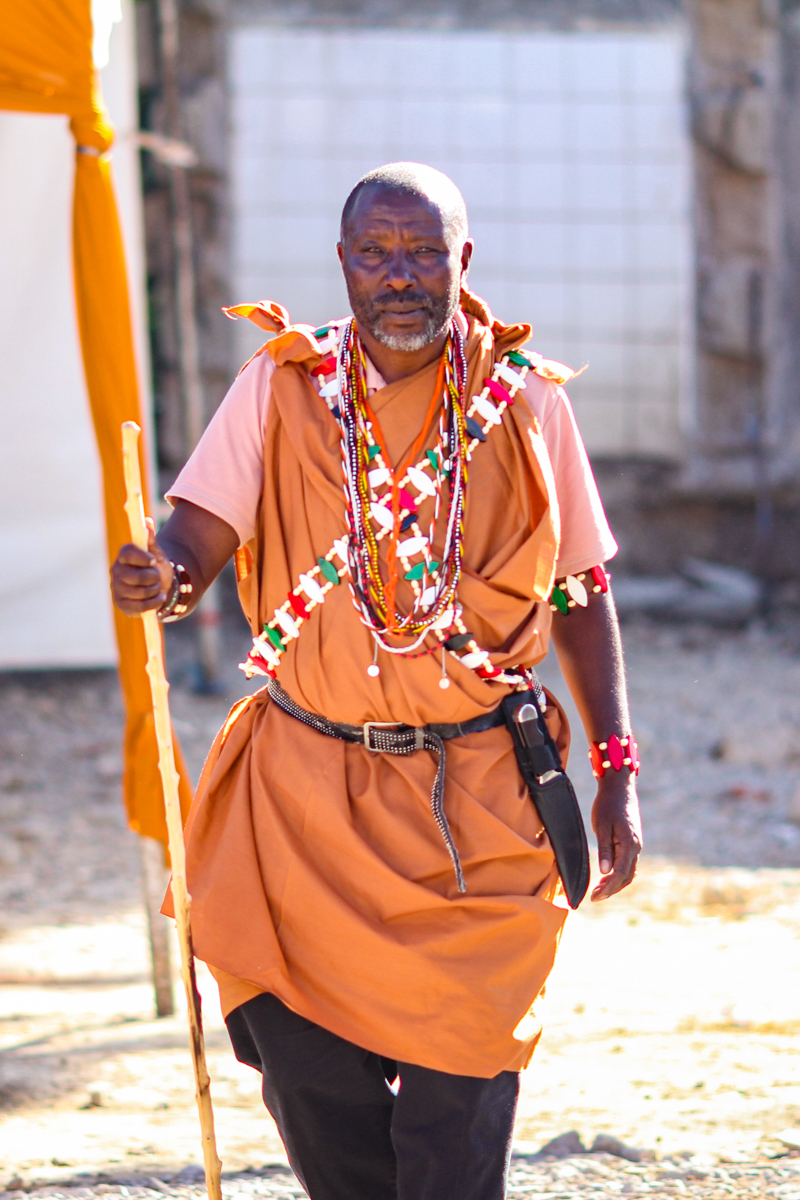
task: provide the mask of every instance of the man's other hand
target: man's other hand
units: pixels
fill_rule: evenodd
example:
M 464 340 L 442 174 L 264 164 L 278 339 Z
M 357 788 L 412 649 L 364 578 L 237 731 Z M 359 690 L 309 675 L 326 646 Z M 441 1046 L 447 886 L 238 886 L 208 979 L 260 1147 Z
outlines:
M 597 839 L 600 872 L 603 877 L 592 893 L 592 901 L 604 900 L 628 886 L 635 876 L 637 863 L 642 847 L 642 832 L 634 777 L 626 770 L 620 773 L 610 771 L 598 781 L 598 790 L 593 809 L 593 825 Z
M 156 541 L 154 523 L 148 518 L 149 545 L 147 550 L 142 550 L 132 544 L 127 544 L 122 547 L 111 569 L 111 584 L 114 603 L 126 615 L 137 615 L 147 610 L 157 609 L 164 604 L 172 582 L 173 570 L 171 563 Z

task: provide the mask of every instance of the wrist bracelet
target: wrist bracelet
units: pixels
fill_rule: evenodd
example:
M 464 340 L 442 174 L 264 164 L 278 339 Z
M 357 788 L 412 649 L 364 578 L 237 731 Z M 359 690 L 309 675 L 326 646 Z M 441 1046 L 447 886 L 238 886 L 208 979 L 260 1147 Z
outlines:
M 193 590 L 193 586 L 189 574 L 182 565 L 171 562 L 173 570 L 173 579 L 168 593 L 164 603 L 157 611 L 157 618 L 163 623 L 170 623 L 180 619 L 187 613 Z
M 632 774 L 638 775 L 640 766 L 638 747 L 633 734 L 620 737 L 613 735 L 606 741 L 590 743 L 589 756 L 592 766 L 593 773 L 596 778 L 602 778 L 609 768 L 619 772 L 626 766 Z
M 573 575 L 567 575 L 564 580 L 556 582 L 550 596 L 550 611 L 566 614 L 574 607 L 587 607 L 590 592 L 595 594 L 608 592 L 608 582 L 611 577 L 600 564 L 590 570 Z

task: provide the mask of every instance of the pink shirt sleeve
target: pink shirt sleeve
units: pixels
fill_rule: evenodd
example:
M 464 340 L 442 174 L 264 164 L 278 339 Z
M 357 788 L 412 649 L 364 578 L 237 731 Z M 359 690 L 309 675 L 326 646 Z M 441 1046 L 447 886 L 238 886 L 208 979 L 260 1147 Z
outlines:
M 219 517 L 235 530 L 241 547 L 255 535 L 255 525 L 262 488 L 265 425 L 271 393 L 271 379 L 275 364 L 266 352 L 252 361 L 235 380 L 204 433 L 195 450 L 165 497 L 173 505 L 178 498 L 187 500 Z
M 557 569 L 557 577 L 578 573 L 613 557 L 618 548 L 608 524 L 590 465 L 568 396 L 563 389 L 534 375 L 527 378 L 525 390 L 526 396 L 539 422 L 553 468 L 561 518 L 561 541 Z
M 262 487 L 264 433 L 271 391 L 272 359 L 266 353 L 253 360 L 235 380 L 195 450 L 165 498 L 173 504 L 178 499 L 185 499 L 221 518 L 235 530 L 241 546 L 253 537 Z M 559 577 L 585 570 L 612 557 L 618 548 L 609 528 L 587 456 L 568 397 L 563 389 L 536 376 L 530 376 L 524 392 L 541 426 L 553 468 L 561 516 L 561 543 L 557 572 Z M 367 381 L 371 391 L 384 383 L 368 360 Z

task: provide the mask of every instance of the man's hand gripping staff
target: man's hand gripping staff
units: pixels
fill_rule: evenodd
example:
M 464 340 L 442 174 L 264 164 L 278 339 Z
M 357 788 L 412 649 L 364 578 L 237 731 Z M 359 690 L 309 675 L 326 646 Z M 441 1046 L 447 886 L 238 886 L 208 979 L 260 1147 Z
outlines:
M 173 566 L 155 543 L 152 530 L 145 522 L 138 454 L 139 427 L 133 422 L 125 422 L 122 427 L 123 457 L 127 497 L 125 506 L 129 521 L 133 545 L 126 548 L 128 556 L 139 560 L 132 564 L 158 577 L 145 581 L 144 589 L 149 595 L 140 598 L 154 607 L 133 609 L 140 612 L 144 624 L 147 652 L 147 671 L 150 683 L 161 776 L 164 796 L 172 871 L 172 889 L 181 954 L 181 972 L 186 992 L 190 1026 L 190 1037 L 203 1149 L 206 1184 L 210 1200 L 221 1200 L 220 1172 L 221 1164 L 217 1155 L 208 1071 L 206 1065 L 199 993 L 197 989 L 190 927 L 190 897 L 187 890 L 184 843 L 168 701 L 168 686 L 164 666 L 161 634 L 155 609 L 165 601 L 173 582 Z M 148 553 L 149 542 L 155 565 Z

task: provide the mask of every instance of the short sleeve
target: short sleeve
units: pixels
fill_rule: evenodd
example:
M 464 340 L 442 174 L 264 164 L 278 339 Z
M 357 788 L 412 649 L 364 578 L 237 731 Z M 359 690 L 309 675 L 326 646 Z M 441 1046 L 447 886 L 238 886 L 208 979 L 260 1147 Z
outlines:
M 196 448 L 165 497 L 172 505 L 179 499 L 187 500 L 219 517 L 235 530 L 241 547 L 255 535 L 257 515 L 263 483 L 264 432 L 271 392 L 271 380 L 274 364 L 268 354 L 262 354 L 250 362 L 234 382 L 205 431 Z
M 609 527 L 593 474 L 569 399 L 565 390 L 534 375 L 526 385 L 526 395 L 540 424 L 553 469 L 561 519 L 561 539 L 557 569 L 557 578 L 580 572 L 609 559 L 617 553 L 618 547 Z

